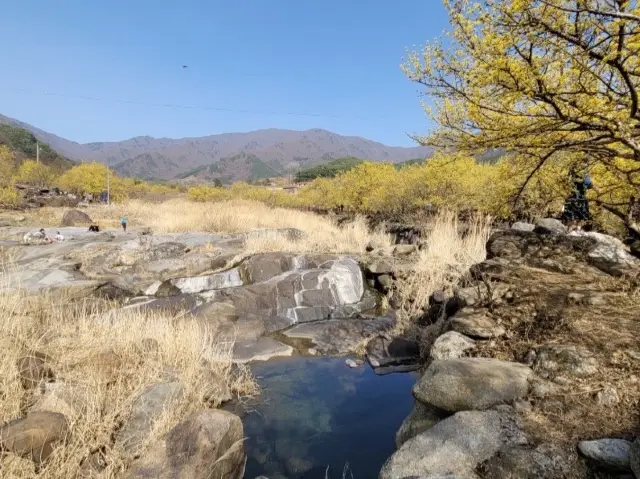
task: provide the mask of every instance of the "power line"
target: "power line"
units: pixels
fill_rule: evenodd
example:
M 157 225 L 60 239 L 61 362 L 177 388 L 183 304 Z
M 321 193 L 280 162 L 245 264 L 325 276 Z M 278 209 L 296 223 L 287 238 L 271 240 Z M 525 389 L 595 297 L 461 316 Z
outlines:
M 254 114 L 280 116 L 289 116 L 340 119 L 367 120 L 386 120 L 386 118 L 369 116 L 365 117 L 352 116 L 332 115 L 317 113 L 283 112 L 271 110 L 262 110 L 240 109 L 201 105 L 185 105 L 169 103 L 153 103 L 122 99 L 101 98 L 92 96 L 70 95 L 51 92 L 36 92 L 23 89 L 14 89 L 13 91 L 24 94 L 31 95 L 39 95 L 71 99 L 135 105 L 141 106 L 152 107 L 214 111 L 231 113 Z

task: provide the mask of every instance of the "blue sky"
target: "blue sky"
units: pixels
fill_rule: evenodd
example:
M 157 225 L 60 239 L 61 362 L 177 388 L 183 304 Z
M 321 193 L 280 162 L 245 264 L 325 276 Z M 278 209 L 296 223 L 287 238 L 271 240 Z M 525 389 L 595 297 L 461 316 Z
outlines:
M 423 133 L 429 128 L 420 104 L 418 86 L 407 81 L 399 68 L 405 50 L 440 35 L 448 23 L 440 0 L 248 0 L 204 1 L 117 0 L 105 1 L 58 0 L 34 0 L 4 3 L 0 19 L 3 43 L 0 73 L 0 113 L 79 142 L 120 140 L 141 135 L 173 138 L 269 128 L 308 129 L 318 127 L 344 134 L 362 136 L 391 145 L 412 145 L 406 133 Z M 175 108 L 156 106 L 166 104 L 197 107 Z M 285 115 L 281 113 L 313 114 L 318 116 Z M 75 97 L 99 98 L 103 101 L 79 99 Z M 113 100 L 135 101 L 121 104 Z

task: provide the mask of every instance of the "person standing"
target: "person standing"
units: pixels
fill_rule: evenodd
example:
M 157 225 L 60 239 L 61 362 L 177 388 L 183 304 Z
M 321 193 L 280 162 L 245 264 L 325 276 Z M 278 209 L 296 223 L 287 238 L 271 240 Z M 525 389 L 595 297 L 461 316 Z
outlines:
M 588 200 L 586 194 L 588 189 L 593 187 L 591 179 L 588 173 L 584 175 L 579 175 L 572 169 L 569 173 L 570 180 L 572 184 L 572 192 L 566 200 L 563 211 L 562 217 L 567 223 L 569 231 L 578 230 L 582 229 L 583 224 L 591 219 Z
M 128 221 L 128 219 L 126 216 L 122 216 L 120 219 L 121 225 L 123 229 L 123 230 L 126 234 L 127 225 Z

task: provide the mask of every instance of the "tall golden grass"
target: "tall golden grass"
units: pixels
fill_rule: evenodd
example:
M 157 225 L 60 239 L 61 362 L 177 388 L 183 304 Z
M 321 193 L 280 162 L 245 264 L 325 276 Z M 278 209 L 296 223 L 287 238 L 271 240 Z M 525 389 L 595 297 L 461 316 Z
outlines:
M 119 227 L 120 216 L 127 216 L 130 229 L 149 227 L 156 233 L 199 232 L 224 233 L 237 233 L 260 229 L 295 228 L 305 233 L 300 240 L 291 241 L 286 235 L 253 235 L 246 243 L 249 252 L 268 251 L 345 253 L 364 253 L 368 244 L 376 248 L 387 248 L 391 246 L 391 237 L 380 231 L 369 231 L 363 218 L 359 218 L 349 224 L 339 227 L 332 219 L 308 212 L 282 208 L 275 208 L 256 201 L 236 200 L 212 203 L 191 202 L 185 199 L 175 199 L 160 203 L 153 203 L 135 200 L 111 206 L 101 205 L 90 206 L 84 210 L 103 228 Z M 27 223 L 36 226 L 50 227 L 60 225 L 65 208 L 42 208 L 28 215 Z
M 117 314 L 113 322 L 98 321 L 99 314 L 113 308 L 112 304 L 45 294 L 30 296 L 20 290 L 0 294 L 0 410 L 0 424 L 23 416 L 42 396 L 39 390 L 24 390 L 17 366 L 18 358 L 36 352 L 47 357 L 48 366 L 54 371 L 56 381 L 62 381 L 74 399 L 56 404 L 70 421 L 70 435 L 65 445 L 59 447 L 40 469 L 36 470 L 30 461 L 5 460 L 2 464 L 2 477 L 23 478 L 64 478 L 81 477 L 82 464 L 90 454 L 99 451 L 107 467 L 100 477 L 109 478 L 121 477 L 131 460 L 112 440 L 112 435 L 127 417 L 134 400 L 148 386 L 159 382 L 178 381 L 183 385 L 183 393 L 158 419 L 144 448 L 194 410 L 217 406 L 226 395 L 241 396 L 255 394 L 258 388 L 246 368 L 233 365 L 231 361 L 232 342 L 217 342 L 213 333 L 205 332 L 193 322 L 177 321 L 165 314 L 130 310 Z

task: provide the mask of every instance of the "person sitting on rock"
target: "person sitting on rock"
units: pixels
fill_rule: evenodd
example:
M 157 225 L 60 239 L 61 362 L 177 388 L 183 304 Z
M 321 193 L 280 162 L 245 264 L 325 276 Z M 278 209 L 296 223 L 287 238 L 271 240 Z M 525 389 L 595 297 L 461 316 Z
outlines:
M 566 200 L 563 209 L 562 218 L 567 224 L 569 231 L 579 230 L 583 228 L 584 223 L 591 219 L 588 200 L 586 196 L 587 190 L 593 187 L 591 179 L 588 173 L 584 175 L 578 175 L 574 169 L 570 169 L 569 176 L 572 183 L 572 192 Z
M 56 233 L 55 239 L 57 242 L 61 242 L 64 241 L 65 238 L 64 237 L 58 230 Z

